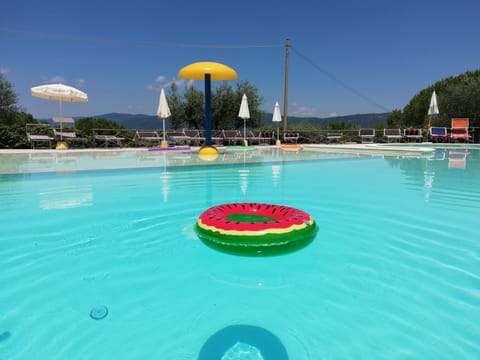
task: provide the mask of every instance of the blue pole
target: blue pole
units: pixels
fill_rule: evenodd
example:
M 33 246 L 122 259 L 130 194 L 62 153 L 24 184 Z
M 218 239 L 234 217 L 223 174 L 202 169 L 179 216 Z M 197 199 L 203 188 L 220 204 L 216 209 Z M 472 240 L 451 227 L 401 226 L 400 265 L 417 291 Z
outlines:
M 207 145 L 211 145 L 212 143 L 212 135 L 211 112 L 211 75 L 209 74 L 205 74 L 205 114 L 206 118 L 205 129 L 205 144 Z

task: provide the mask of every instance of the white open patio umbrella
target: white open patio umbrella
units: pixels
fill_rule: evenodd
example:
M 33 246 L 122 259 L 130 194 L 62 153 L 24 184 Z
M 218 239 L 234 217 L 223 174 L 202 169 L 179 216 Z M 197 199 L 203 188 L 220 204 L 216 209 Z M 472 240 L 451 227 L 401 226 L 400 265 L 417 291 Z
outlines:
M 73 87 L 62 84 L 47 84 L 30 88 L 32 96 L 36 97 L 55 101 L 59 101 L 59 110 L 60 118 L 62 115 L 62 102 L 77 102 L 81 103 L 88 102 L 88 98 L 87 94 Z
M 249 108 L 248 106 L 248 102 L 246 94 L 243 94 L 241 104 L 239 111 L 238 117 L 242 118 L 244 121 L 244 143 L 246 140 L 246 120 L 250 118 Z
M 171 114 L 166 97 L 165 93 L 163 88 L 162 87 L 160 94 L 159 104 L 157 112 L 157 116 L 163 119 L 163 140 L 160 147 L 164 148 L 168 147 L 168 145 L 166 141 L 165 120 L 167 118 L 171 116 Z
M 279 122 L 280 124 L 281 120 L 282 122 L 280 109 L 278 101 L 275 104 L 272 121 L 277 123 L 277 139 L 276 144 L 280 146 Z

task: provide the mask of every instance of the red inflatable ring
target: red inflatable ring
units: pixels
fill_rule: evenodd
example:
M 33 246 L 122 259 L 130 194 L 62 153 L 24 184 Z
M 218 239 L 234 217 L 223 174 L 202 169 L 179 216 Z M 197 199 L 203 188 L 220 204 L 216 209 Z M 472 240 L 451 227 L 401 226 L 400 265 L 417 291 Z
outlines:
M 317 227 L 314 220 L 307 212 L 294 208 L 280 205 L 253 203 L 233 203 L 215 206 L 206 210 L 199 216 L 196 226 L 196 232 L 200 239 L 212 248 L 237 255 L 262 256 L 277 255 L 297 250 L 309 244 L 315 238 Z

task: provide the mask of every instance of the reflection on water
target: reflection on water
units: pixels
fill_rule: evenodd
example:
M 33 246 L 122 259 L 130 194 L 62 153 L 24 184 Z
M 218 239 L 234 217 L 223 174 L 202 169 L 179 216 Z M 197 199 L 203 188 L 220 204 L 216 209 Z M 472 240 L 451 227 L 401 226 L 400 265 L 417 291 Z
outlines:
M 122 151 L 89 150 L 85 151 L 69 151 L 63 152 L 49 151 L 22 153 L 0 153 L 0 174 L 50 172 L 118 169 L 187 166 L 196 166 L 261 162 L 277 162 L 303 160 L 336 159 L 341 158 L 358 157 L 358 155 L 352 154 L 324 153 L 315 151 L 311 152 L 300 151 L 296 152 L 289 152 L 281 151 L 277 148 L 265 148 L 230 151 L 224 151 L 213 161 L 203 161 L 196 152 L 174 151 L 149 151 L 145 149 L 126 149 Z
M 48 210 L 92 206 L 93 204 L 93 193 L 90 185 L 73 186 L 66 186 L 43 189 L 38 193 L 39 197 L 39 205 L 41 209 Z
M 280 173 L 281 169 L 280 165 L 272 165 L 272 182 L 274 187 L 275 187 L 279 184 L 280 180 Z
M 449 169 L 465 169 L 466 167 L 467 157 L 470 153 L 469 151 L 465 150 L 461 151 L 450 151 L 449 154 L 449 160 L 448 165 Z
M 244 196 L 245 195 L 246 195 L 248 187 L 249 178 L 249 174 L 250 170 L 246 169 L 239 169 L 238 172 L 239 172 L 240 184 L 240 188 Z
M 171 179 L 171 175 L 170 173 L 165 171 L 160 174 L 161 184 L 162 194 L 163 198 L 163 202 L 166 203 L 168 202 L 168 197 L 170 189 L 170 185 L 169 184 Z
M 384 158 L 392 167 L 398 167 L 404 176 L 406 185 L 416 190 L 422 189 L 426 200 L 429 200 L 437 187 L 442 188 L 454 188 L 459 190 L 468 192 L 471 187 L 471 181 L 475 179 L 480 179 L 480 150 L 457 149 L 455 150 L 437 149 L 430 157 L 406 158 L 395 157 Z M 458 177 L 458 169 L 465 172 L 464 176 Z M 469 181 L 468 185 L 465 181 Z

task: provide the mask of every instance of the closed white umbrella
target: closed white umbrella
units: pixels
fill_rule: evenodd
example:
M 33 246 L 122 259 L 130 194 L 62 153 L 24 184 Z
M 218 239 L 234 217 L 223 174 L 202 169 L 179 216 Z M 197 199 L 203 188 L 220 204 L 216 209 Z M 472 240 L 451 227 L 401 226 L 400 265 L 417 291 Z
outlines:
M 238 116 L 244 120 L 244 141 L 246 145 L 246 120 L 250 118 L 250 116 L 248 104 L 248 100 L 246 94 L 243 94 L 240 108 Z
M 47 84 L 30 88 L 32 96 L 36 97 L 55 101 L 59 101 L 59 113 L 62 117 L 62 102 L 88 102 L 88 98 L 87 94 L 73 87 L 62 84 Z
M 439 114 L 439 110 L 437 101 L 436 92 L 434 91 L 432 95 L 429 108 L 428 115 L 433 116 L 433 115 L 437 115 Z
M 162 87 L 160 94 L 159 104 L 157 112 L 157 116 L 163 119 L 163 140 L 160 147 L 164 148 L 168 147 L 168 143 L 166 142 L 165 119 L 171 116 L 171 114 L 167 101 L 165 93 L 163 88 Z
M 432 116 L 437 115 L 439 114 L 439 110 L 437 100 L 436 93 L 434 90 L 433 93 L 431 97 L 430 103 L 428 111 L 428 123 L 427 132 L 429 132 L 431 124 L 431 120 Z
M 278 101 L 275 104 L 272 121 L 277 123 L 277 139 L 276 144 L 280 146 L 279 122 L 280 124 L 281 120 L 282 122 L 280 109 Z

